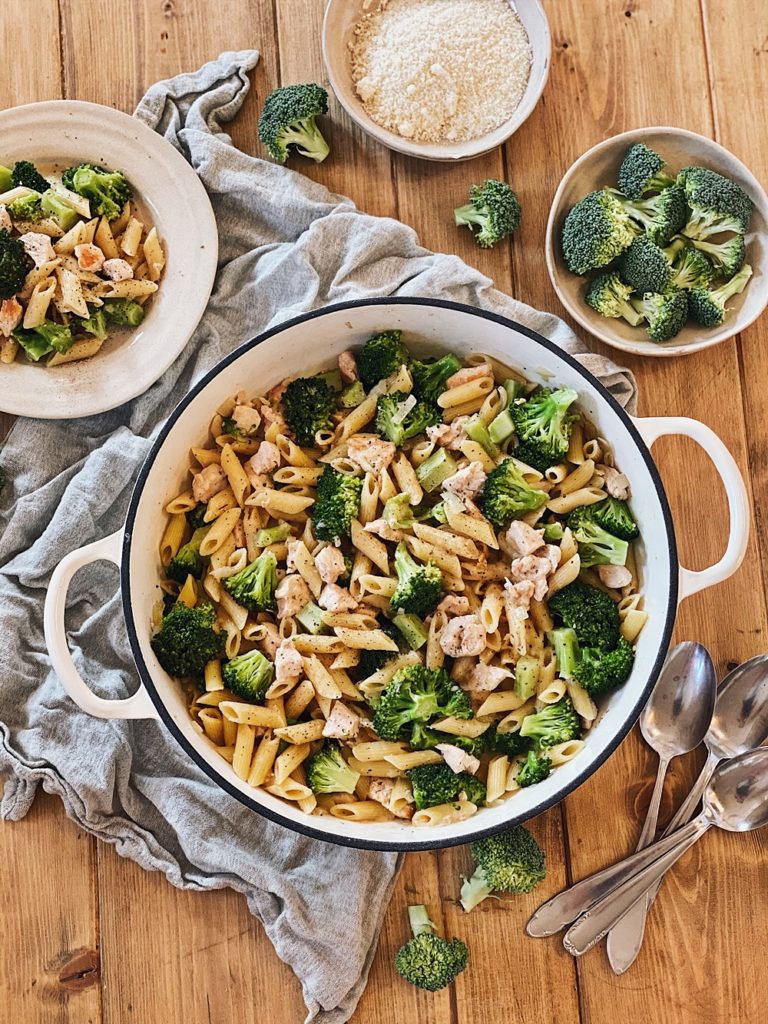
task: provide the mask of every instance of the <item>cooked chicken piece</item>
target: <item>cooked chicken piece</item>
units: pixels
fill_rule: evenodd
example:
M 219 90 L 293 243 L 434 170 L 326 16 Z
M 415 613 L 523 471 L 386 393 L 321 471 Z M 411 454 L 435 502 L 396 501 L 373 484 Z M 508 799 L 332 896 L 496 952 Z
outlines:
M 244 465 L 245 472 L 254 491 L 269 487 L 269 479 L 263 474 L 258 474 L 254 472 L 248 461 Z
M 6 338 L 10 337 L 13 330 L 17 327 L 21 320 L 23 313 L 23 308 L 14 296 L 0 302 L 0 334 Z
M 402 541 L 404 537 L 404 532 L 392 527 L 383 519 L 378 519 L 370 522 L 365 525 L 364 529 L 380 537 L 381 539 L 396 542 Z
M 629 481 L 626 475 L 616 470 L 614 467 L 604 466 L 603 470 L 606 490 L 610 496 L 620 500 L 627 500 L 630 496 L 630 486 Z
M 331 584 L 335 583 L 337 579 L 346 574 L 346 566 L 343 554 L 340 549 L 329 545 L 323 548 L 315 554 L 314 558 L 317 569 L 323 582 L 327 584 Z
M 236 404 L 231 417 L 237 428 L 247 435 L 253 434 L 258 428 L 261 421 L 261 417 L 258 411 L 250 405 L 244 404 Z
M 358 377 L 357 365 L 355 357 L 351 351 L 348 350 L 341 353 L 338 358 L 338 363 L 339 369 L 342 379 L 345 383 L 353 383 Z
M 445 612 L 446 615 L 466 615 L 470 609 L 469 601 L 466 597 L 453 594 L 448 594 L 439 603 L 436 610 Z
M 78 267 L 83 271 L 96 272 L 101 270 L 105 261 L 105 256 L 101 248 L 91 243 L 85 243 L 75 246 L 74 253 L 78 263 Z
M 396 446 L 391 442 L 370 434 L 356 434 L 348 439 L 348 456 L 365 471 L 376 475 L 391 464 L 396 452 Z
M 277 650 L 274 659 L 276 682 L 297 682 L 303 672 L 303 657 L 296 649 L 292 641 L 288 640 L 283 640 Z
M 456 387 L 486 376 L 492 375 L 492 369 L 489 363 L 482 363 L 475 366 L 468 366 L 461 369 L 446 380 L 446 389 Z
M 303 541 L 295 539 L 291 540 L 289 539 L 287 543 L 286 568 L 289 572 L 297 570 L 296 559 L 297 553 L 301 546 L 303 546 Z
M 439 640 L 441 648 L 446 655 L 455 658 L 466 656 L 478 656 L 486 647 L 486 634 L 484 626 L 477 615 L 472 614 L 453 618 L 447 624 L 443 630 Z
M 601 581 L 607 588 L 619 590 L 629 585 L 632 581 L 632 574 L 626 566 L 609 564 L 597 566 L 597 572 Z
M 395 785 L 394 780 L 383 778 L 372 778 L 369 787 L 368 798 L 378 802 L 391 811 L 397 817 L 409 819 L 413 816 L 414 810 L 413 806 L 409 804 L 396 810 L 390 806 Z
M 311 599 L 311 594 L 305 581 L 301 576 L 294 574 L 285 576 L 278 586 L 275 593 L 277 601 L 277 613 L 279 619 L 295 616 Z
M 212 463 L 193 476 L 192 487 L 194 499 L 198 502 L 207 502 L 216 494 L 228 487 L 228 479 L 225 472 L 218 463 Z
M 283 642 L 279 634 L 277 627 L 272 623 L 263 623 L 264 637 L 259 641 L 259 645 L 262 651 L 270 660 L 275 661 L 278 650 Z
M 505 589 L 505 604 L 508 617 L 512 618 L 518 621 L 524 621 L 529 615 L 530 604 L 536 591 L 536 585 L 530 580 L 525 580 L 516 583 L 506 580 L 504 585 Z
M 455 494 L 464 501 L 473 499 L 483 489 L 486 479 L 486 475 L 480 462 L 473 461 L 446 479 L 443 483 L 443 489 Z
M 324 587 L 319 597 L 318 602 L 322 609 L 332 612 L 349 612 L 353 611 L 357 608 L 358 603 L 347 589 L 339 586 L 334 583 L 328 583 Z
M 10 233 L 13 227 L 12 220 L 5 205 L 0 204 L 0 230 L 5 230 Z
M 476 757 L 460 748 L 448 743 L 436 744 L 436 749 L 440 752 L 449 768 L 456 774 L 466 771 L 473 775 L 477 772 L 480 766 L 480 760 Z
M 103 275 L 115 282 L 133 279 L 134 275 L 133 269 L 127 261 L 119 258 L 114 258 L 105 261 L 102 268 Z
M 281 433 L 287 432 L 287 424 L 281 412 L 277 409 L 266 403 L 262 403 L 259 410 L 266 428 L 275 424 Z
M 523 556 L 537 552 L 544 544 L 544 531 L 535 529 L 521 520 L 515 520 L 510 525 L 506 533 L 506 539 L 518 556 Z
M 511 673 L 505 668 L 489 665 L 480 662 L 472 668 L 466 682 L 467 689 L 483 693 L 493 691 L 505 680 L 511 677 Z
M 468 416 L 459 416 L 449 424 L 441 424 L 427 427 L 426 432 L 429 439 L 436 444 L 451 450 L 458 450 L 462 442 L 468 439 L 463 428 L 469 418 Z
M 512 561 L 510 568 L 510 576 L 513 582 L 530 581 L 534 583 L 534 599 L 540 601 L 545 598 L 548 588 L 548 578 L 558 566 L 560 557 L 560 548 L 554 545 L 544 545 L 539 555 L 526 555 Z
M 259 474 L 265 474 L 273 472 L 280 464 L 281 458 L 280 452 L 276 445 L 268 441 L 262 441 L 257 451 L 249 460 L 249 464 L 254 473 Z
M 331 713 L 324 726 L 322 734 L 326 738 L 345 739 L 351 739 L 357 736 L 360 725 L 360 719 L 342 701 L 336 700 Z
M 286 378 L 266 393 L 266 398 L 269 403 L 276 404 L 281 400 L 286 389 L 292 378 Z
M 44 234 L 35 232 L 28 232 L 18 237 L 21 242 L 27 255 L 33 260 L 35 267 L 39 267 L 51 260 L 55 259 L 55 254 L 50 237 Z

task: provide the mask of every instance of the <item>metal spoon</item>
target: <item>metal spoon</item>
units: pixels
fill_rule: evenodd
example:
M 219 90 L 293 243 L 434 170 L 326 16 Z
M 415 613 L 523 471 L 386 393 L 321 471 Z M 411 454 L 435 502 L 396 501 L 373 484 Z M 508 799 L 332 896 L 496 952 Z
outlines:
M 713 825 L 731 832 L 749 831 L 768 825 L 768 748 L 763 747 L 740 755 L 725 762 L 716 768 L 703 796 L 703 810 L 699 816 L 668 837 L 631 856 L 624 861 L 623 882 L 604 899 L 585 913 L 573 924 L 564 937 L 564 946 L 572 955 L 579 956 L 591 949 L 627 911 L 636 901 L 644 899 L 646 890 L 660 880 L 668 869 Z
M 731 672 L 719 686 L 712 720 L 704 740 L 708 753 L 707 759 L 689 794 L 667 826 L 662 837 L 668 836 L 690 820 L 713 773 L 720 762 L 762 745 L 768 737 L 768 655 L 760 655 L 744 663 Z M 662 878 L 646 895 L 646 899 L 638 901 L 609 932 L 607 943 L 608 958 L 615 974 L 619 975 L 625 972 L 635 960 L 641 948 L 647 914 L 663 882 Z
M 669 654 L 648 703 L 641 714 L 640 725 L 643 736 L 660 757 L 656 781 L 637 849 L 641 850 L 654 839 L 665 774 L 671 758 L 689 751 L 701 743 L 712 717 L 716 690 L 716 674 L 709 652 L 699 643 L 685 642 L 676 646 Z M 526 930 L 532 937 L 542 937 L 558 932 L 610 889 L 610 877 L 601 872 L 607 886 L 599 890 L 590 902 L 583 901 L 581 882 L 545 903 L 529 920 Z

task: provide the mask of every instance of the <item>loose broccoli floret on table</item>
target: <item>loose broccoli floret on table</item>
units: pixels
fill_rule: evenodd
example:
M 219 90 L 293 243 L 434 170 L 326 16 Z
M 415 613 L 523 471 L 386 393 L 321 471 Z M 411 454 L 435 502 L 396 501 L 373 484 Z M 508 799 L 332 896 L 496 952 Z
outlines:
M 519 444 L 514 451 L 515 457 L 542 472 L 562 460 L 568 450 L 573 422 L 577 419 L 577 415 L 569 412 L 570 407 L 578 397 L 576 390 L 563 388 L 556 390 L 539 388 L 526 401 L 512 404 L 511 411 Z
M 619 616 L 616 604 L 608 595 L 601 590 L 577 580 L 552 596 L 548 603 L 549 610 L 561 623 L 575 630 L 579 643 L 585 647 L 600 647 L 611 650 L 619 641 Z
M 469 801 L 479 806 L 484 805 L 486 792 L 484 782 L 466 772 L 455 773 L 445 762 L 438 763 L 417 766 L 408 772 L 413 791 L 415 805 L 418 810 L 451 802 L 463 793 Z
M 253 612 L 267 611 L 276 609 L 275 591 L 277 587 L 277 561 L 273 552 L 265 549 L 252 563 L 239 572 L 223 580 L 224 588 L 238 604 Z
M 566 264 L 571 272 L 581 275 L 608 265 L 628 247 L 641 230 L 628 214 L 615 194 L 605 188 L 591 193 L 576 204 L 567 215 L 562 232 L 562 250 Z
M 629 677 L 634 663 L 634 652 L 630 643 L 622 636 L 613 650 L 606 651 L 600 648 L 584 648 L 581 652 L 581 657 L 575 672 L 575 678 L 592 697 L 598 697 L 623 685 Z
M 692 288 L 689 293 L 689 308 L 691 317 L 699 324 L 706 327 L 718 326 L 724 322 L 726 311 L 726 302 L 733 296 L 742 292 L 752 275 L 752 267 L 746 263 L 737 274 L 718 288 L 711 290 L 704 288 Z
M 470 203 L 456 208 L 454 212 L 456 226 L 468 226 L 471 231 L 475 225 L 480 229 L 475 235 L 476 243 L 482 247 L 490 247 L 518 228 L 521 216 L 521 208 L 517 195 L 507 183 L 493 179 L 488 179 L 478 186 L 472 185 L 470 191 Z
M 357 356 L 357 365 L 360 379 L 367 392 L 377 383 L 397 372 L 401 366 L 409 364 L 410 358 L 409 351 L 401 339 L 402 332 L 398 330 L 378 332 L 366 341 Z
M 359 513 L 362 478 L 339 472 L 327 465 L 318 481 L 315 504 L 311 507 L 311 514 L 314 531 L 317 538 L 323 540 L 336 541 L 341 537 L 349 535 L 351 521 Z
M 528 715 L 524 718 L 520 729 L 521 735 L 532 740 L 538 750 L 557 745 L 579 738 L 581 734 L 581 723 L 569 696 L 565 695 L 557 703 L 545 705 L 538 713 Z
M 551 760 L 543 753 L 530 750 L 526 759 L 516 777 L 517 784 L 523 788 L 533 785 L 545 780 L 551 772 Z
M 632 326 L 636 326 L 642 321 L 642 317 L 633 307 L 629 301 L 633 290 L 632 286 L 624 283 L 616 272 L 597 274 L 588 287 L 585 297 L 586 303 L 602 316 L 613 318 L 623 318 Z M 632 247 L 627 252 L 631 251 Z
M 506 528 L 512 520 L 541 507 L 547 500 L 546 493 L 529 485 L 512 458 L 503 460 L 488 476 L 484 486 L 482 501 L 483 513 L 497 529 Z
M 740 270 L 744 264 L 746 255 L 745 241 L 743 234 L 737 234 L 723 241 L 717 242 L 710 242 L 698 239 L 692 239 L 692 244 L 695 248 L 694 251 L 699 251 L 703 259 L 709 260 L 718 274 L 730 278 Z M 710 283 L 712 273 L 708 280 L 701 280 L 693 283 L 703 287 Z
M 27 259 L 23 245 L 5 229 L 0 229 L 0 300 L 11 298 L 22 288 L 27 274 Z
M 532 891 L 545 877 L 545 860 L 543 851 L 531 833 L 521 824 L 506 831 L 471 843 L 471 851 L 476 863 L 476 868 L 470 879 L 465 879 L 461 889 L 461 905 L 468 913 L 494 892 L 522 894 Z
M 319 376 L 296 378 L 288 384 L 282 397 L 283 408 L 286 420 L 300 445 L 308 447 L 315 447 L 315 437 L 318 431 L 330 429 L 332 425 L 332 416 L 337 406 L 337 396 L 326 380 Z
M 437 717 L 451 716 L 462 719 L 467 719 L 473 716 L 472 704 L 466 694 L 448 675 L 444 669 L 431 670 L 421 665 L 410 665 L 398 670 L 382 692 L 377 702 L 373 723 L 374 728 L 381 739 L 390 740 L 406 738 L 414 722 L 425 724 Z
M 602 564 L 610 564 L 625 565 L 628 552 L 628 542 L 608 532 L 597 520 L 591 506 L 581 506 L 569 515 L 568 524 L 579 546 L 579 554 L 582 568 L 587 568 Z
M 620 191 L 630 199 L 638 199 L 646 192 L 663 190 L 675 183 L 675 179 L 662 169 L 667 165 L 660 155 L 643 143 L 636 143 L 629 148 L 619 169 L 618 176 L 618 184 Z
M 395 959 L 395 970 L 409 983 L 419 988 L 434 992 L 448 985 L 466 968 L 468 961 L 468 948 L 459 938 L 448 941 L 435 934 L 435 925 L 429 920 L 425 906 L 410 906 L 408 910 L 413 937 L 398 950 Z
M 677 178 L 678 184 L 683 187 L 690 210 L 690 215 L 683 229 L 683 233 L 690 238 L 701 240 L 721 232 L 730 231 L 745 234 L 748 230 L 753 208 L 752 201 L 743 189 L 732 180 L 710 169 L 698 166 L 688 166 L 679 171 Z
M 671 267 L 664 250 L 657 245 L 646 234 L 637 237 L 620 258 L 619 269 L 622 280 L 634 290 L 641 293 L 652 292 L 664 292 L 669 286 L 671 274 Z M 635 324 L 640 323 L 641 317 L 632 309 L 636 318 Z
M 631 300 L 633 306 L 643 317 L 646 322 L 646 332 L 651 340 L 658 343 L 665 342 L 676 336 L 685 325 L 688 316 L 689 306 L 689 292 L 672 289 L 664 293 L 647 293 L 640 297 Z
M 122 172 L 89 163 L 84 163 L 69 168 L 63 173 L 62 182 L 65 187 L 89 200 L 92 214 L 104 216 L 109 220 L 115 220 L 120 214 L 124 206 L 132 197 L 132 187 Z
M 12 172 L 12 184 L 16 186 L 22 186 L 30 189 L 38 193 L 42 193 L 50 188 L 50 184 L 39 172 L 33 163 L 29 161 L 19 161 L 15 163 Z
M 422 617 L 434 610 L 443 593 L 442 571 L 434 563 L 429 562 L 425 565 L 420 565 L 413 559 L 404 543 L 400 543 L 396 550 L 394 564 L 398 579 L 398 585 L 391 599 L 392 607 Z
M 330 149 L 316 122 L 317 116 L 328 114 L 328 93 L 323 87 L 315 83 L 283 86 L 270 93 L 265 101 L 258 125 L 259 137 L 273 158 L 280 163 L 285 163 L 289 155 L 289 147 L 295 147 L 298 153 L 320 163 L 329 155 Z
M 592 516 L 597 523 L 613 535 L 627 541 L 631 541 L 639 536 L 639 530 L 626 501 L 611 497 L 609 497 L 590 507 Z
M 207 559 L 200 555 L 200 546 L 204 537 L 208 532 L 210 526 L 205 526 L 195 530 L 187 543 L 183 545 L 169 563 L 166 569 L 166 576 L 171 579 L 183 584 L 189 575 L 200 580 Z
M 338 743 L 325 741 L 322 747 L 309 759 L 307 767 L 307 781 L 314 794 L 337 793 L 353 794 L 361 773 L 356 771 L 346 762 L 341 753 Z
M 439 396 L 445 389 L 445 383 L 450 377 L 461 369 L 461 364 L 458 358 L 452 354 L 448 354 L 438 359 L 429 359 L 422 361 L 414 360 L 409 367 L 413 381 L 413 391 L 416 396 L 429 403 L 436 403 Z
M 274 665 L 259 650 L 254 650 L 239 655 L 224 664 L 222 671 L 222 677 L 227 687 L 234 693 L 246 700 L 253 701 L 262 701 L 273 680 L 274 672 Z
M 435 425 L 440 421 L 441 415 L 438 407 L 430 403 L 417 400 L 400 391 L 382 395 L 377 400 L 376 429 L 379 434 L 400 448 L 407 440 L 425 432 L 427 427 Z
M 200 674 L 208 661 L 218 657 L 223 653 L 225 637 L 216 628 L 216 612 L 210 604 L 200 604 L 191 609 L 178 601 L 163 619 L 160 628 L 151 641 L 151 646 L 162 668 L 172 676 L 187 677 Z

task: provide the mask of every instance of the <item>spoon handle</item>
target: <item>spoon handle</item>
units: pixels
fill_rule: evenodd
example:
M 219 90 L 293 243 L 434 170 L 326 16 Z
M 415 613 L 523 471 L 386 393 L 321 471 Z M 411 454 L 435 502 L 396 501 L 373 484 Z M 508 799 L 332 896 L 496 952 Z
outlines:
M 563 944 L 567 951 L 576 957 L 584 954 L 603 938 L 615 923 L 640 899 L 644 899 L 647 888 L 661 878 L 664 874 L 712 825 L 703 814 L 676 833 L 634 856 L 636 858 L 655 853 L 655 858 L 641 865 L 630 865 L 631 857 L 625 862 L 624 881 L 603 899 L 594 905 L 573 924 L 564 937 Z
M 660 757 L 654 786 L 643 827 L 636 849 L 641 850 L 650 844 L 655 836 L 661 799 L 663 792 L 663 786 L 669 763 L 670 758 Z

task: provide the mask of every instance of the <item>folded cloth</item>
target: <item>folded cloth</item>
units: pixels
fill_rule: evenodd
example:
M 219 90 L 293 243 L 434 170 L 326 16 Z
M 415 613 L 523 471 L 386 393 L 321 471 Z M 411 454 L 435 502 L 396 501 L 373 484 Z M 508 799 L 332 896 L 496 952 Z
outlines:
M 43 639 L 42 605 L 52 569 L 68 551 L 120 528 L 134 477 L 160 424 L 198 378 L 229 351 L 276 322 L 337 301 L 396 294 L 448 298 L 507 315 L 554 340 L 596 374 L 624 406 L 632 407 L 636 392 L 631 374 L 585 349 L 559 318 L 530 308 L 494 290 L 489 280 L 456 257 L 424 250 L 411 229 L 393 220 L 369 216 L 296 172 L 238 152 L 222 126 L 237 114 L 249 89 L 247 74 L 258 62 L 256 51 L 226 53 L 200 70 L 152 86 L 135 113 L 181 151 L 201 177 L 213 203 L 220 234 L 219 272 L 208 309 L 184 353 L 145 395 L 107 414 L 68 422 L 17 421 L 1 454 L 8 477 L 0 520 L 0 660 L 6 668 L 0 698 L 0 769 L 9 775 L 0 812 L 13 820 L 26 814 L 39 784 L 60 796 L 71 819 L 147 869 L 162 871 L 178 888 L 211 889 L 229 886 L 244 893 L 279 954 L 301 979 L 310 1021 L 339 1024 L 348 1020 L 364 986 L 400 861 L 397 855 L 344 849 L 302 837 L 255 815 L 210 782 L 156 721 L 100 721 L 83 714 L 65 695 L 52 670 Z M 70 641 L 78 670 L 101 696 L 126 697 L 137 685 L 113 570 L 101 564 L 78 573 L 69 592 Z

